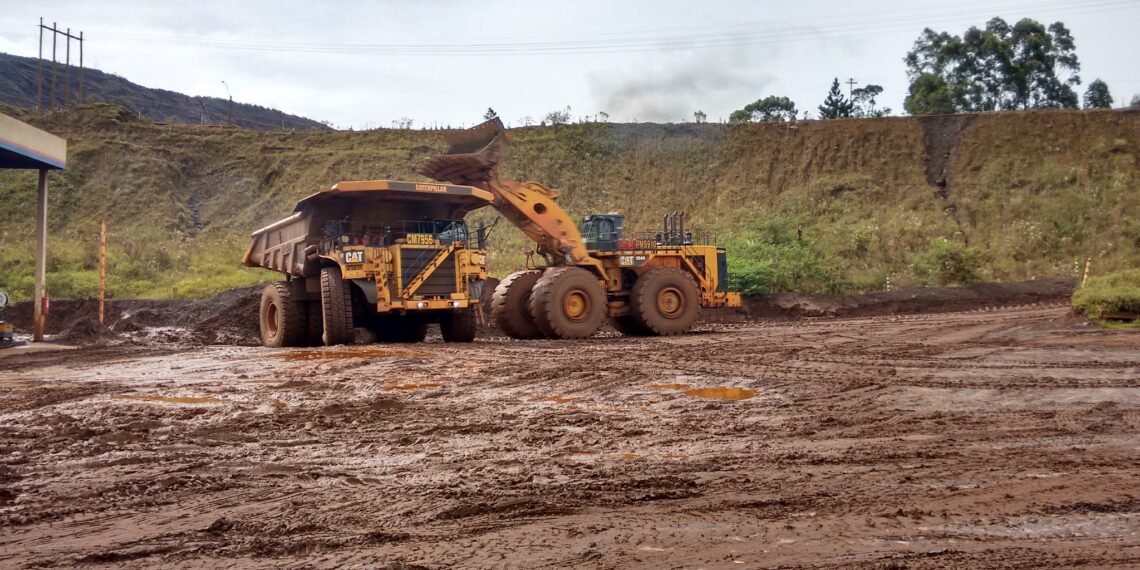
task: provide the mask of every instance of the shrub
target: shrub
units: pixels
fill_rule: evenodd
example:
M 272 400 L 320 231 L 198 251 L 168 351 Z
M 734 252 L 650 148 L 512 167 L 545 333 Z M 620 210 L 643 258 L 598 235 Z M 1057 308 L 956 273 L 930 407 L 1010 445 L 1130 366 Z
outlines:
M 727 246 L 730 278 L 730 287 L 747 295 L 786 291 L 817 292 L 835 292 L 839 285 L 832 269 L 834 264 L 811 243 L 802 238 L 797 221 L 792 218 L 777 218 L 753 224 L 741 238 Z
M 912 264 L 917 274 L 922 277 L 927 285 L 949 286 L 956 285 L 967 285 L 975 282 L 979 279 L 977 274 L 978 266 L 977 255 L 974 250 L 956 242 L 940 238 L 933 241 L 927 251 L 915 257 Z
M 1105 315 L 1111 313 L 1140 313 L 1140 269 L 1131 269 L 1089 279 L 1085 286 L 1075 291 L 1072 301 L 1074 312 L 1085 315 L 1093 319 L 1101 319 Z

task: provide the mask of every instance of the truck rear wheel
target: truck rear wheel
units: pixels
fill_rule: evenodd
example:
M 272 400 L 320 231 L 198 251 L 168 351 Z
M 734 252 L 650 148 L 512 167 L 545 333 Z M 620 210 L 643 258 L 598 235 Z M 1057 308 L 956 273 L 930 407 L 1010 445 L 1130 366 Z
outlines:
M 510 337 L 518 339 L 529 339 L 542 338 L 542 334 L 529 311 L 529 302 L 534 285 L 543 273 L 536 270 L 528 270 L 513 273 L 501 281 L 496 288 L 492 298 L 492 316 L 498 328 Z
M 530 310 L 540 331 L 549 338 L 568 339 L 588 338 L 596 333 L 605 317 L 606 295 L 596 278 L 587 270 L 577 267 L 555 267 L 545 271 L 534 286 L 530 300 Z
M 306 320 L 305 303 L 294 300 L 288 282 L 274 282 L 265 287 L 262 295 L 259 313 L 259 325 L 263 346 L 275 348 L 301 346 L 305 344 Z
M 442 337 L 445 342 L 461 342 L 468 343 L 473 341 L 476 336 L 476 321 L 475 308 L 466 308 L 459 310 L 450 312 L 442 317 L 440 321 L 440 328 Z
M 662 267 L 651 269 L 638 278 L 632 289 L 631 296 L 631 311 L 637 323 L 652 334 L 659 335 L 674 335 L 686 332 L 695 321 L 699 312 L 700 297 L 697 285 L 690 275 L 678 269 Z
M 339 268 L 335 267 L 326 267 L 321 270 L 321 300 L 323 331 L 323 343 L 328 346 L 352 343 L 354 339 L 351 283 L 343 280 Z

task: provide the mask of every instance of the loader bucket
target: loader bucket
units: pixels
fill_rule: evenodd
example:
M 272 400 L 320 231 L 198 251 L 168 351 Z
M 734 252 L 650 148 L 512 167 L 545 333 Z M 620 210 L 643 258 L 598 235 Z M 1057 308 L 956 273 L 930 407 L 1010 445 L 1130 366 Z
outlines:
M 438 181 L 466 185 L 479 185 L 492 178 L 494 169 L 504 157 L 506 145 L 506 133 L 501 121 L 495 118 L 469 129 L 444 136 L 449 145 L 447 154 L 427 159 L 415 171 Z

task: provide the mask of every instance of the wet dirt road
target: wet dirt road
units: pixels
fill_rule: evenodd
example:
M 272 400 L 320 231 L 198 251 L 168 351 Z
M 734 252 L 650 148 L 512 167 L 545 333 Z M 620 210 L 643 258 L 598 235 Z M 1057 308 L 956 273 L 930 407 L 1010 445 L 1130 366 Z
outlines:
M 1070 320 L 1062 307 L 1026 307 L 1001 310 L 897 317 L 712 325 L 699 334 L 665 339 L 598 338 L 580 342 L 481 340 L 471 345 L 378 345 L 317 349 L 111 347 L 6 358 L 0 367 L 0 566 L 485 568 L 754 568 L 758 567 L 1003 568 L 1140 566 L 1140 333 L 1105 332 Z

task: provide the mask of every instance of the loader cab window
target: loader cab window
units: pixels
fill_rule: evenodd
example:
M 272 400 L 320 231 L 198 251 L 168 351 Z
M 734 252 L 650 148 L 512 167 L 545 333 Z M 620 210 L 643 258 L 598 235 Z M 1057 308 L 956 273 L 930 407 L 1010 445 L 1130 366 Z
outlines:
M 622 236 L 622 224 L 623 216 L 619 214 L 600 214 L 588 216 L 584 219 L 580 228 L 587 249 L 602 250 L 617 250 L 617 242 Z

